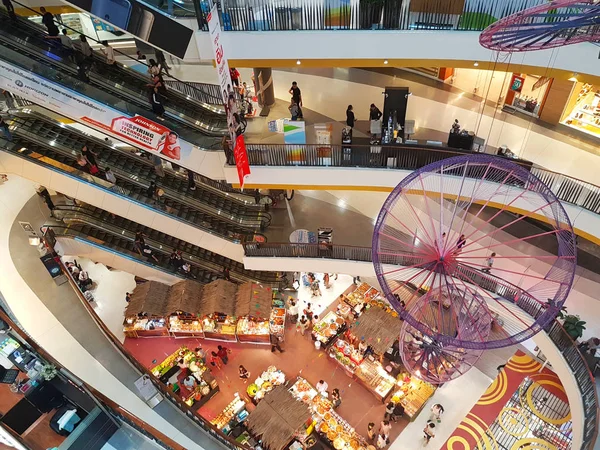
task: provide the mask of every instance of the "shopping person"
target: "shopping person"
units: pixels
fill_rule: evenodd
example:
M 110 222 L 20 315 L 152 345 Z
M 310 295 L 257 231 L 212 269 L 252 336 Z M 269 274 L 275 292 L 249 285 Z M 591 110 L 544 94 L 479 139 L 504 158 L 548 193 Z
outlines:
M 293 81 L 291 87 L 288 92 L 292 95 L 291 104 L 296 103 L 298 106 L 298 113 L 297 117 L 298 119 L 302 119 L 303 118 L 302 107 L 303 106 L 302 97 L 301 91 L 296 81 Z
M 356 121 L 354 112 L 353 111 L 353 107 L 352 105 L 348 105 L 346 112 L 346 125 L 350 127 L 350 128 L 354 128 L 355 122 Z
M 242 365 L 240 365 L 239 368 L 239 378 L 244 381 L 244 384 L 246 384 L 249 378 L 250 374 L 250 372 Z
M 218 348 L 217 355 L 225 365 L 227 365 L 230 352 L 231 352 L 228 348 L 220 345 L 218 345 Z
M 281 353 L 282 353 L 286 350 L 281 349 L 281 344 L 283 340 L 282 336 L 279 334 L 270 334 L 271 352 L 274 353 L 276 349 L 277 350 Z
M 49 208 L 51 217 L 54 217 L 53 211 L 55 208 L 55 206 L 48 191 L 45 187 L 41 186 L 40 187 L 37 191 L 38 195 L 42 198 L 44 202 L 47 206 Z
M 188 169 L 187 170 L 188 182 L 188 186 L 189 190 L 193 191 L 196 190 L 196 185 L 195 181 L 194 172 Z
M 424 444 L 427 445 L 434 436 L 435 438 L 434 428 L 435 430 L 435 425 L 430 419 L 423 430 L 424 436 Z
M 377 139 L 377 136 L 381 134 L 382 130 L 381 125 L 381 120 L 382 114 L 378 107 L 373 103 L 370 106 L 369 116 L 370 122 L 371 143 L 375 143 Z
M 441 423 L 441 418 L 445 411 L 442 405 L 438 403 L 434 404 L 431 408 L 431 415 L 430 420 L 432 421 L 434 420 L 438 422 L 436 423 Z
M 50 36 L 59 36 L 59 29 L 55 23 L 53 14 L 49 12 L 43 7 L 41 6 L 40 11 L 42 15 L 42 22 L 46 27 Z
M 494 263 L 494 259 L 496 255 L 495 251 L 494 253 L 493 251 L 490 256 L 487 258 L 486 263 L 487 267 L 480 270 L 485 273 L 490 274 L 491 269 Z
M 10 132 L 8 123 L 0 116 L 0 127 L 2 130 L 5 137 L 8 141 L 12 141 L 13 138 L 11 132 Z
M 298 320 L 299 308 L 295 301 L 294 300 L 290 300 L 288 311 L 291 323 L 296 324 Z
M 16 20 L 16 16 L 15 12 L 14 7 L 12 4 L 11 0 L 2 0 L 2 2 L 5 8 L 6 8 L 10 18 L 13 20 Z

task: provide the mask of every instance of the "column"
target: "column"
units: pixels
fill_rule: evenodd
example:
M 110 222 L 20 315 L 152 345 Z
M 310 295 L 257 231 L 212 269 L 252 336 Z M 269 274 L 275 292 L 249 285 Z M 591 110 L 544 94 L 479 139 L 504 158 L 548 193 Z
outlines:
M 259 104 L 263 109 L 261 116 L 268 115 L 269 107 L 275 104 L 274 89 L 272 75 L 272 68 L 253 68 L 254 81 L 254 87 L 256 95 L 257 95 Z

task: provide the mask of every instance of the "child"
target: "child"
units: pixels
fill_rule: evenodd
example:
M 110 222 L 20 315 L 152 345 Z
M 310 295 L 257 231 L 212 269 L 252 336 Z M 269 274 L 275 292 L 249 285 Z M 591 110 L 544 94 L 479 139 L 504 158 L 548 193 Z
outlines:
M 249 378 L 250 373 L 249 373 L 243 365 L 240 365 L 239 368 L 239 378 L 244 381 L 244 384 L 246 384 Z

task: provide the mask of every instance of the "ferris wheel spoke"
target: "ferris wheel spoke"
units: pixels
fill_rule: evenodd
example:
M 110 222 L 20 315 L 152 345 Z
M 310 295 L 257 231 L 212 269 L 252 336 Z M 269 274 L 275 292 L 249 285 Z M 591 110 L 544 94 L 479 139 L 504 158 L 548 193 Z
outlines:
M 421 266 L 427 262 L 422 262 L 417 264 L 409 266 L 406 266 L 396 269 L 386 272 L 383 272 L 382 275 L 388 275 L 393 273 L 397 273 L 403 271 L 411 269 L 420 268 L 420 266 Z M 426 270 L 428 269 L 424 269 L 422 270 Z
M 462 234 L 465 225 L 466 219 L 469 210 L 472 205 L 475 198 L 475 193 L 479 191 L 484 182 L 489 170 L 490 170 L 491 164 L 487 164 L 485 171 L 478 183 L 474 184 L 473 188 L 468 205 L 464 209 L 465 212 L 463 216 L 463 221 L 459 230 L 458 235 Z
M 424 195 L 423 196 L 425 205 L 430 222 L 432 232 L 435 236 L 442 233 L 436 233 L 436 228 L 433 221 L 433 217 L 431 211 L 429 207 L 429 198 L 427 194 L 421 174 L 419 174 L 418 178 Z M 438 242 L 434 239 L 434 244 Z
M 460 253 L 461 256 L 465 254 L 472 253 L 478 251 L 482 249 L 488 249 L 497 247 L 503 245 L 507 245 L 522 242 L 535 238 L 559 233 L 562 230 L 550 230 L 552 231 L 545 232 L 530 236 L 522 238 L 518 238 L 503 242 L 499 242 L 480 249 L 473 249 L 464 251 L 464 249 L 467 245 L 464 246 Z
M 493 270 L 516 275 L 546 282 L 551 282 L 556 283 L 560 285 L 564 284 L 563 282 L 539 276 L 530 275 L 525 273 L 511 270 L 494 267 Z M 473 266 L 484 268 L 488 268 L 488 266 L 474 263 L 464 264 L 466 263 L 458 263 L 458 267 L 473 269 L 475 268 Z
M 382 235 L 391 240 L 399 243 L 405 246 L 407 246 L 416 250 L 419 252 L 415 252 L 415 255 L 421 254 L 424 256 L 428 256 L 431 252 L 431 247 L 427 246 L 427 243 L 425 248 L 421 247 L 418 247 L 413 244 L 410 244 L 403 241 L 398 238 L 395 237 L 387 234 L 382 231 L 378 231 L 378 235 Z
M 432 246 L 434 245 L 435 238 L 434 240 L 429 234 L 427 230 L 413 206 L 411 202 L 407 202 L 415 218 L 416 218 L 425 234 L 425 235 L 429 241 L 428 243 Z M 395 216 L 391 211 L 388 211 L 388 215 L 389 213 L 397 222 L 401 224 L 406 228 L 406 226 L 397 218 Z M 416 232 L 415 235 L 416 237 Z
M 453 234 L 453 225 L 456 214 L 457 207 L 462 194 L 462 190 L 465 182 L 467 170 L 469 164 L 467 161 L 464 165 L 463 173 L 460 185 L 459 191 L 456 196 L 456 200 L 453 211 L 448 228 L 448 240 L 450 239 L 450 235 Z
M 454 286 L 456 290 L 460 292 L 461 290 L 457 285 L 454 278 L 452 276 L 448 277 L 446 274 L 445 279 L 446 277 L 446 281 L 448 284 L 448 278 L 451 278 L 450 279 L 450 283 Z M 453 310 L 453 315 L 457 329 L 458 331 L 460 328 L 458 322 L 458 318 L 456 313 Z M 478 331 L 478 333 L 480 338 L 480 342 L 485 342 L 486 339 L 481 336 Z M 475 295 L 474 291 L 471 291 L 474 300 L 475 296 Z M 469 308 L 466 308 L 467 312 L 469 311 Z

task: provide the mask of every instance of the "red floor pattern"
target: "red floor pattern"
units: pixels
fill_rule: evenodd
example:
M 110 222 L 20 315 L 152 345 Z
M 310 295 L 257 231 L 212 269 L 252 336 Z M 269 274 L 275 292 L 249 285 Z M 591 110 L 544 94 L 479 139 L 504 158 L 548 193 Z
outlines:
M 152 368 L 182 345 L 193 348 L 200 344 L 208 352 L 215 350 L 219 344 L 227 346 L 232 351 L 228 365 L 219 370 L 210 369 L 219 382 L 220 392 L 207 402 L 199 411 L 201 415 L 210 420 L 222 411 L 233 398 L 235 391 L 245 395 L 246 385 L 238 378 L 238 365 L 243 365 L 250 371 L 252 380 L 259 375 L 270 365 L 274 365 L 285 373 L 287 379 L 295 379 L 299 374 L 315 385 L 321 378 L 328 383 L 330 392 L 333 388 L 339 388 L 342 398 L 342 403 L 338 410 L 339 414 L 355 427 L 358 433 L 366 436 L 368 422 L 381 423 L 386 408 L 370 391 L 348 377 L 337 363 L 328 358 L 324 351 L 316 350 L 308 333 L 304 337 L 297 333 L 293 325 L 288 324 L 286 331 L 286 341 L 283 347 L 284 353 L 271 353 L 269 345 L 262 345 L 234 343 L 230 344 L 200 339 L 149 338 L 141 339 L 125 339 L 125 346 L 136 358 L 148 368 Z M 407 420 L 401 419 L 393 426 L 390 438 L 392 442 L 408 424 Z

